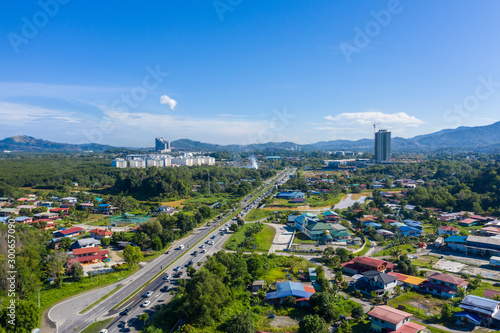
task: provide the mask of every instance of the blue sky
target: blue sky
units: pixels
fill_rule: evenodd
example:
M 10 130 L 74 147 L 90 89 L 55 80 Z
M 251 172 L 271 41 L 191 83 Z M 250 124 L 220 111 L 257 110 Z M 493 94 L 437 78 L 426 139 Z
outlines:
M 54 141 L 74 143 L 93 142 L 123 146 L 152 146 L 154 137 L 163 136 L 171 140 L 186 138 L 219 144 L 277 141 L 308 143 L 338 139 L 355 140 L 372 136 L 374 122 L 392 131 L 394 136 L 410 137 L 446 128 L 485 125 L 500 120 L 500 52 L 498 15 L 500 3 L 493 1 L 331 1 L 192 0 L 176 1 L 95 1 L 43 0 L 39 2 L 0 3 L 0 138 L 23 134 Z

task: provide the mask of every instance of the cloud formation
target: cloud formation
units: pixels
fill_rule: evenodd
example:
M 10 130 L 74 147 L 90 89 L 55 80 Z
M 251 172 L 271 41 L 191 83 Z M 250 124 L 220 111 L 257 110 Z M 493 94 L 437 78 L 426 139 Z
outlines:
M 170 108 L 173 112 L 176 105 L 177 105 L 177 101 L 176 101 L 168 96 L 166 95 L 162 95 L 160 98 L 160 103 L 163 104 L 167 104 Z
M 58 110 L 54 110 L 30 105 L 17 103 L 12 103 L 0 101 L 0 123 L 4 124 L 13 123 L 17 124 L 24 123 L 23 126 L 27 123 L 36 122 L 43 120 L 53 120 L 71 123 L 79 123 L 79 120 L 75 116 L 73 112 L 69 112 Z
M 342 113 L 336 116 L 328 115 L 324 117 L 325 120 L 351 125 L 355 124 L 360 125 L 370 125 L 374 123 L 380 123 L 384 127 L 396 126 L 417 127 L 425 123 L 414 116 L 411 116 L 403 112 L 389 114 L 377 111 L 366 111 L 368 112 L 348 113 Z

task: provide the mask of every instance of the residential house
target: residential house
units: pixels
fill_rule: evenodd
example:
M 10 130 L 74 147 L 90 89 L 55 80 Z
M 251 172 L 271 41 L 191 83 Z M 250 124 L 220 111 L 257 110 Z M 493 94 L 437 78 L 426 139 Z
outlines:
M 466 289 L 469 283 L 464 279 L 441 273 L 436 272 L 429 276 L 427 282 L 423 283 L 420 287 L 422 291 L 446 298 L 452 298 L 456 296 L 459 287 Z
M 493 236 L 500 235 L 500 227 L 496 226 L 488 226 L 483 228 L 482 228 L 478 231 L 478 235 L 488 237 Z
M 440 226 L 438 229 L 438 235 L 448 234 L 451 236 L 453 236 L 459 234 L 459 229 L 451 226 Z
M 312 285 L 308 285 L 296 282 L 286 281 L 287 282 L 276 283 L 276 291 L 266 293 L 266 300 L 275 304 L 281 304 L 286 297 L 293 296 L 297 302 L 301 306 L 309 306 L 309 300 L 311 296 L 315 293 L 315 289 Z
M 473 219 L 480 221 L 480 223 L 484 224 L 492 221 L 496 219 L 493 217 L 486 217 L 478 215 L 471 215 L 470 218 Z
M 416 333 L 424 331 L 426 327 L 410 321 L 411 314 L 391 307 L 386 305 L 381 305 L 373 308 L 368 314 L 370 318 L 371 330 L 378 332 L 408 333 Z
M 479 220 L 470 218 L 466 218 L 457 222 L 461 226 L 467 227 L 479 225 L 480 224 Z
M 356 257 L 348 262 L 342 264 L 343 270 L 344 272 L 352 274 L 359 274 L 367 271 L 374 270 L 380 272 L 386 272 L 394 270 L 394 264 L 390 262 L 374 258 L 366 257 Z
M 457 323 L 466 326 L 472 325 L 473 326 L 480 325 L 488 327 L 500 327 L 500 302 L 490 299 L 472 295 L 467 295 L 462 301 L 459 307 L 465 311 L 454 314 L 458 318 Z
M 33 218 L 32 217 L 20 216 L 21 217 L 16 217 L 15 220 L 16 222 L 23 223 L 31 223 L 33 222 Z
M 380 229 L 382 226 L 381 224 L 374 222 L 369 222 L 365 224 L 365 227 L 370 227 L 376 230 Z
M 423 228 L 423 226 L 421 222 L 408 219 L 406 219 L 402 222 L 406 224 L 406 226 L 420 230 L 424 229 Z
M 84 238 L 76 241 L 72 244 L 72 248 L 75 249 L 80 248 L 95 247 L 99 247 L 101 244 L 100 240 L 93 238 Z
M 399 283 L 405 287 L 413 289 L 420 289 L 420 286 L 426 282 L 427 280 L 426 278 L 422 278 L 403 274 L 394 272 L 390 272 L 386 273 L 397 278 Z
M 383 229 L 378 229 L 380 230 L 376 230 L 376 234 L 384 238 L 390 238 L 394 237 L 394 233 L 390 231 Z
M 113 234 L 113 232 L 103 229 L 97 228 L 89 231 L 90 235 L 90 237 L 101 240 L 104 238 L 111 238 L 111 237 Z
M 79 205 L 79 209 L 82 210 L 88 210 L 93 209 L 94 205 L 93 203 L 82 203 Z
M 405 227 L 399 227 L 398 229 L 400 233 L 404 236 L 420 236 L 425 232 L 419 229 L 407 226 L 403 226 Z
M 50 214 L 51 213 L 55 213 L 64 215 L 68 215 L 69 213 L 70 208 L 56 207 L 58 208 L 53 208 L 49 209 Z
M 0 209 L 0 216 L 7 217 L 13 215 L 18 215 L 20 209 L 16 208 L 4 208 Z
M 372 295 L 372 292 L 375 292 L 377 296 L 383 296 L 387 292 L 392 293 L 394 289 L 397 285 L 398 278 L 382 272 L 373 270 L 362 273 L 362 277 L 357 280 L 354 285 L 354 288 L 367 295 Z
M 179 212 L 179 211 L 170 206 L 162 205 L 163 206 L 159 206 L 156 212 L 156 214 L 166 214 L 171 216 Z
M 111 215 L 117 210 L 119 209 L 109 204 L 100 204 L 94 209 L 94 213 Z
M 75 262 L 77 262 L 83 265 L 90 264 L 100 263 L 102 260 L 107 259 L 109 254 L 108 250 L 100 250 L 99 247 L 89 247 L 85 248 L 81 248 L 73 249 L 73 253 L 74 257 L 67 262 L 68 266 Z
M 32 216 L 36 219 L 48 219 L 54 221 L 52 220 L 56 220 L 59 218 L 59 214 L 57 213 L 45 212 L 41 212 L 43 213 L 37 213 Z
M 65 198 L 61 198 L 60 201 L 63 202 L 75 204 L 79 201 L 78 200 L 76 197 L 63 197 Z
M 265 281 L 263 280 L 257 280 L 252 283 L 251 291 L 255 293 L 259 291 L 264 289 Z
M 84 233 L 84 229 L 83 229 L 79 227 L 72 227 L 72 228 L 60 230 L 54 232 L 54 237 L 73 237 L 81 234 Z

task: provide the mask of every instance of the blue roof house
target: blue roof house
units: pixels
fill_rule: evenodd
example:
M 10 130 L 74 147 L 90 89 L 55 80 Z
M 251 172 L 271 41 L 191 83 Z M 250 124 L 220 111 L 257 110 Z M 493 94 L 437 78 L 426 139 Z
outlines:
M 404 236 L 421 236 L 424 232 L 424 231 L 414 228 L 408 226 L 404 226 L 399 228 L 400 233 Z

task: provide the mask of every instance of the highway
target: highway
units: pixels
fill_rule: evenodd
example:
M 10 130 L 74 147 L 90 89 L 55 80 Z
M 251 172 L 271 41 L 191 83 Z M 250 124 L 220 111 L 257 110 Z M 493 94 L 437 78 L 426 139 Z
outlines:
M 214 245 L 205 245 L 208 254 L 220 249 L 228 236 L 221 237 L 218 224 L 210 226 L 205 226 L 195 229 L 189 236 L 174 243 L 172 247 L 177 248 L 181 244 L 185 245 L 183 250 L 171 250 L 169 254 L 164 254 L 147 264 L 141 269 L 126 279 L 105 287 L 87 292 L 58 303 L 49 310 L 48 318 L 56 324 L 56 333 L 63 332 L 79 332 L 95 321 L 118 316 L 107 328 L 109 332 L 129 331 L 122 327 L 123 321 L 138 317 L 145 310 L 151 315 L 155 306 L 167 302 L 171 299 L 170 290 L 175 286 L 168 282 L 169 292 L 160 292 L 166 281 L 162 279 L 167 273 L 173 275 L 173 269 L 179 265 L 184 266 L 191 258 L 196 266 L 198 261 L 202 261 L 205 255 L 199 254 L 195 256 L 190 254 L 195 250 L 201 251 L 200 246 L 209 240 L 214 240 Z M 239 207 L 243 209 L 241 215 L 245 215 L 258 204 L 254 201 L 250 201 L 255 194 L 260 192 L 255 192 L 243 199 Z M 118 286 L 122 285 L 120 289 L 84 314 L 78 313 Z M 266 181 L 264 188 L 276 182 L 283 182 L 291 170 L 288 168 L 271 179 Z M 111 309 L 131 294 L 135 293 L 139 288 L 141 291 L 124 304 L 117 310 Z M 140 287 L 163 269 L 167 270 L 161 275 L 144 288 Z M 119 316 L 119 313 L 128 307 L 133 308 L 127 316 Z M 142 294 L 149 290 L 154 291 L 151 296 L 143 299 Z M 145 308 L 140 306 L 145 300 L 150 300 L 151 304 Z M 185 273 L 186 267 L 183 267 L 183 274 L 180 278 L 186 277 Z M 226 219 L 233 212 L 228 212 L 222 220 Z M 138 320 L 129 330 L 139 325 Z M 195 249 L 187 250 L 199 242 Z M 44 332 L 54 331 L 44 327 Z M 173 265 L 165 269 L 165 268 L 175 261 Z M 296 169 L 292 169 L 290 173 L 294 173 Z M 171 281 L 176 283 L 176 278 Z

